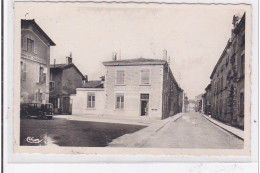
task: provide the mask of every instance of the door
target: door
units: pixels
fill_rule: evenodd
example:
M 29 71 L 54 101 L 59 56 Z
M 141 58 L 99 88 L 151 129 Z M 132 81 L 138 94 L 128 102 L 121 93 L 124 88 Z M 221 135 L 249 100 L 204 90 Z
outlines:
M 68 97 L 63 97 L 63 112 L 61 113 L 66 114 L 70 114 L 70 98 Z
M 146 100 L 141 100 L 141 116 L 147 116 L 148 114 L 148 101 Z
M 141 114 L 141 116 L 148 116 L 148 110 L 149 106 L 148 108 L 149 102 L 149 94 L 141 94 L 140 99 Z

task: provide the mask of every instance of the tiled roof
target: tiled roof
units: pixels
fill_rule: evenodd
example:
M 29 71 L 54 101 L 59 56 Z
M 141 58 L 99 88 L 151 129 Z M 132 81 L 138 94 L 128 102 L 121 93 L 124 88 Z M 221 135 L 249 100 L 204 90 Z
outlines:
M 148 59 L 142 58 L 138 58 L 136 59 L 129 59 L 121 60 L 109 61 L 103 62 L 103 65 L 108 66 L 120 66 L 137 65 L 163 65 L 167 62 L 165 60 L 155 59 Z
M 83 88 L 104 88 L 103 82 L 102 84 L 100 80 L 94 80 L 92 81 L 88 81 L 88 82 L 83 84 L 82 87 Z
M 81 73 L 82 79 L 85 79 L 85 77 L 77 67 L 72 63 L 69 64 L 57 64 L 53 65 L 55 64 L 50 64 L 50 69 L 61 69 L 62 70 L 70 67 L 74 67 L 78 72 L 80 75 Z
M 70 65 L 71 64 L 55 64 L 55 67 L 54 64 L 50 64 L 50 68 L 61 68 L 62 69 Z

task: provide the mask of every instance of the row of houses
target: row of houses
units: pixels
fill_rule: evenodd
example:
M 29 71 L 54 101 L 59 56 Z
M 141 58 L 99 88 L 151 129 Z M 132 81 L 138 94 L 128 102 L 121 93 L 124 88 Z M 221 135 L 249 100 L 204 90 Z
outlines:
M 234 15 L 232 23 L 233 24 L 233 28 L 231 32 L 231 37 L 228 41 L 219 59 L 212 72 L 210 77 L 211 81 L 209 85 L 205 89 L 206 93 L 202 96 L 203 108 L 204 113 L 224 122 L 243 129 L 244 127 L 244 102 L 245 70 L 245 16 L 245 12 L 242 17 Z
M 143 116 L 156 119 L 163 119 L 183 111 L 183 103 L 185 100 L 183 91 L 175 79 L 167 61 L 167 51 L 163 51 L 163 59 L 147 59 L 143 58 L 122 60 L 118 60 L 116 54 L 113 54 L 112 61 L 102 62 L 106 70 L 105 75 L 98 80 L 94 81 L 88 81 L 87 75 L 83 75 L 77 67 L 72 63 L 72 54 L 66 58 L 66 63 L 62 64 L 50 63 L 50 46 L 56 45 L 34 20 L 21 20 L 21 92 L 20 97 L 21 103 L 52 103 L 54 107 L 54 113 L 59 114 L 77 114 L 82 115 L 86 114 L 97 115 L 120 116 L 136 117 Z

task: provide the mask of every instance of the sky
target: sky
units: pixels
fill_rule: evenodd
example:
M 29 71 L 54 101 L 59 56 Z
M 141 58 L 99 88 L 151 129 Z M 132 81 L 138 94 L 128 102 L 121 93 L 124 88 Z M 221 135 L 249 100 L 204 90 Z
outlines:
M 212 71 L 227 43 L 231 35 L 232 23 L 233 14 L 243 14 L 245 10 L 238 6 L 209 5 L 151 4 L 118 4 L 112 3 L 108 4 L 94 3 L 44 3 L 20 2 L 15 4 L 15 25 L 20 25 L 20 19 L 25 19 L 25 15 L 27 13 L 26 19 L 35 19 L 36 22 L 56 44 L 56 46 L 51 47 L 51 64 L 56 58 L 56 63 L 66 63 L 66 58 L 72 51 L 73 62 L 84 75 L 88 75 L 89 80 L 98 80 L 100 76 L 105 75 L 105 69 L 101 62 L 112 60 L 112 52 L 121 52 L 121 59 L 143 58 L 162 59 L 163 55 L 163 50 L 166 49 L 170 58 L 170 66 L 177 81 L 181 87 L 190 99 L 194 99 L 195 96 L 205 92 L 205 88 L 209 84 Z

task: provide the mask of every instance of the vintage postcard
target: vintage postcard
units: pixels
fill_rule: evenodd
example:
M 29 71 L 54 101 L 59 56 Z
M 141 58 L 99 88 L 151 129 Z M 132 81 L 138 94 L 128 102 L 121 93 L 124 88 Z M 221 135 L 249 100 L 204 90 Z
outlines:
M 251 6 L 244 4 L 184 4 L 134 3 L 48 2 L 14 2 L 14 9 L 14 153 L 67 154 L 154 155 L 213 156 L 250 156 L 250 131 L 251 65 Z

